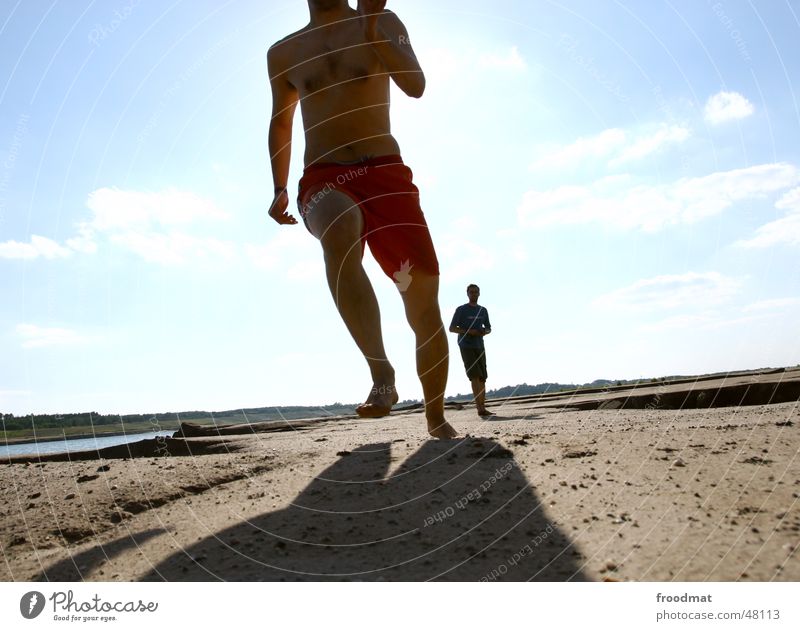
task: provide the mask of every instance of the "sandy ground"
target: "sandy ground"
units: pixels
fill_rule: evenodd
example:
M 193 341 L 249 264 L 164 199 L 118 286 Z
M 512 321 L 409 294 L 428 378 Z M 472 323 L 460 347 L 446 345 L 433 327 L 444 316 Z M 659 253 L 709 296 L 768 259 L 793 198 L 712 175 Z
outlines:
M 421 411 L 412 410 L 369 421 L 347 418 L 302 425 L 290 431 L 191 439 L 196 445 L 213 444 L 217 453 L 179 457 L 163 447 L 156 457 L 0 464 L 0 579 L 5 580 L 565 580 L 798 581 L 800 577 L 800 418 L 797 401 L 777 404 L 703 409 L 660 409 L 658 391 L 651 389 L 652 403 L 641 409 L 620 409 L 618 390 L 573 398 L 528 397 L 495 404 L 496 418 L 481 421 L 472 405 L 447 413 L 452 425 L 471 436 L 457 441 L 429 441 Z M 588 400 L 600 401 L 599 409 L 578 409 Z

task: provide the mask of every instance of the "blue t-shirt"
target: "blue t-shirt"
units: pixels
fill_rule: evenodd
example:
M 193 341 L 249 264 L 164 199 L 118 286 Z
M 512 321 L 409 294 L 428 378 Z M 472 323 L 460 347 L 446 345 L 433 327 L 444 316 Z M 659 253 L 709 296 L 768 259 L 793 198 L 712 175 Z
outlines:
M 466 330 L 474 329 L 481 330 L 486 330 L 491 329 L 488 313 L 486 309 L 479 305 L 472 306 L 468 303 L 457 307 L 450 326 L 454 327 L 458 326 Z M 458 343 L 461 348 L 484 348 L 483 336 L 476 336 L 468 335 L 466 332 L 458 335 Z

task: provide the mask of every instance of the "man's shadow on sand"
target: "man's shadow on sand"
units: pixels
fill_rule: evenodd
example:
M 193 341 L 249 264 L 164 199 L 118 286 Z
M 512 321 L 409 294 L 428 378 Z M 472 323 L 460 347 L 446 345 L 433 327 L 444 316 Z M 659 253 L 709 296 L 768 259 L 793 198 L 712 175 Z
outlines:
M 242 580 L 531 580 L 546 581 L 587 580 L 579 566 L 579 555 L 568 538 L 547 519 L 539 500 L 509 451 L 491 440 L 470 438 L 459 441 L 428 441 L 387 478 L 391 462 L 391 443 L 368 444 L 346 454 L 311 482 L 287 509 L 263 514 L 247 522 L 241 522 L 170 556 L 140 579 L 177 581 Z M 71 560 L 52 565 L 40 578 L 73 581 L 76 564 Z M 99 546 L 80 555 L 84 569 L 115 554 Z
M 468 439 L 461 441 L 428 441 L 387 479 L 391 458 L 391 443 L 368 444 L 344 456 L 310 483 L 289 508 L 242 522 L 177 553 L 160 563 L 144 580 L 431 580 L 586 580 L 577 563 L 577 552 L 568 538 L 546 518 L 539 501 L 509 450 L 488 439 Z

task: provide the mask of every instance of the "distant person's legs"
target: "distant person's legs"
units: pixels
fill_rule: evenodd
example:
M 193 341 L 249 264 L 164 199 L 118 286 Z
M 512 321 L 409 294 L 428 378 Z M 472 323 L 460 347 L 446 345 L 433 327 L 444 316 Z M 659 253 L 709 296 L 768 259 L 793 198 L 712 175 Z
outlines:
M 485 357 L 485 350 L 478 348 L 465 348 L 461 347 L 460 349 L 465 369 L 467 376 L 470 380 L 477 412 L 481 416 L 487 416 L 493 414 L 485 406 L 485 383 L 488 376 Z
M 481 415 L 486 415 L 491 413 L 485 408 L 485 381 L 478 377 L 475 377 L 470 380 L 478 414 Z
M 417 372 L 422 384 L 428 430 L 431 435 L 438 438 L 453 438 L 457 436 L 455 429 L 444 419 L 444 394 L 447 380 L 449 360 L 448 345 L 438 302 L 439 277 L 414 270 L 411 274 L 411 281 L 401 293 L 408 322 L 415 334 L 416 342 L 416 358 Z
M 357 408 L 358 415 L 372 417 L 387 415 L 398 399 L 395 387 L 395 372 L 386 355 L 382 338 L 379 307 L 374 291 L 363 267 L 361 239 L 364 224 L 360 208 L 345 194 L 332 190 L 323 197 L 307 215 L 306 219 L 310 232 L 320 240 L 324 255 L 328 284 L 338 310 L 347 328 L 369 365 L 373 386 L 364 404 Z

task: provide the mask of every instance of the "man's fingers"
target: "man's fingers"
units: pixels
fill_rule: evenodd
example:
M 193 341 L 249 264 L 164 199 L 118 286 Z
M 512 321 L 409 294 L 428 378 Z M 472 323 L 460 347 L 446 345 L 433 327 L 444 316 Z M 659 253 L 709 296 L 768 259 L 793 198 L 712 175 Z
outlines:
M 386 0 L 359 0 L 357 7 L 358 13 L 362 15 L 369 15 L 382 12 L 386 5 Z
M 277 216 L 273 217 L 279 224 L 284 225 L 293 224 L 297 224 L 297 219 L 285 212 Z

